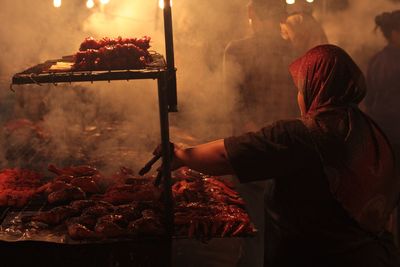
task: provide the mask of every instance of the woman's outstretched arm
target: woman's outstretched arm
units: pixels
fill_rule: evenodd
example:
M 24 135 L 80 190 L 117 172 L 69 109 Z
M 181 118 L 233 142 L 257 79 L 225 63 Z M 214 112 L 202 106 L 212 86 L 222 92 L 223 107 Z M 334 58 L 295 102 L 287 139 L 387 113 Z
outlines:
M 175 145 L 174 152 L 173 169 L 176 169 L 180 167 L 186 166 L 192 169 L 206 174 L 213 175 L 224 175 L 235 174 L 228 158 L 223 139 L 221 139 L 208 143 L 207 143 L 189 148 L 181 148 Z

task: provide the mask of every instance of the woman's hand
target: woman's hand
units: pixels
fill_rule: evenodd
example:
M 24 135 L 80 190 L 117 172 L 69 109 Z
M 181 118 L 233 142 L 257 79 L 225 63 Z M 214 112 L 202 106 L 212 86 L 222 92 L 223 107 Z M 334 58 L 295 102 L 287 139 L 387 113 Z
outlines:
M 185 165 L 177 156 L 177 154 L 180 155 L 182 154 L 184 150 L 181 146 L 170 142 L 170 150 L 171 156 L 170 154 L 171 164 L 171 170 L 173 171 L 180 168 L 185 166 Z M 153 151 L 153 155 L 157 157 L 162 157 L 162 144 L 161 144 L 157 146 L 157 148 Z M 158 170 L 159 172 L 161 169 L 161 167 L 159 167 Z

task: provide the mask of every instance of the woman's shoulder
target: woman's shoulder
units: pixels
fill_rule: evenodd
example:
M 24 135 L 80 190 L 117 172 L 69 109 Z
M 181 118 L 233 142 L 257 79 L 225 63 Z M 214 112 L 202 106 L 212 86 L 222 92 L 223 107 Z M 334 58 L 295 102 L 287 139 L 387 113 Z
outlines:
M 280 129 L 283 131 L 291 131 L 289 132 L 296 131 L 302 131 L 306 130 L 306 127 L 302 120 L 303 119 L 297 118 L 293 119 L 278 120 L 276 121 L 271 124 L 271 127 L 275 128 Z
M 270 125 L 264 128 L 263 129 L 265 135 L 281 143 L 292 144 L 309 144 L 313 141 L 311 141 L 309 132 L 302 119 L 298 118 L 297 119 L 293 119 L 279 120 L 274 122 Z

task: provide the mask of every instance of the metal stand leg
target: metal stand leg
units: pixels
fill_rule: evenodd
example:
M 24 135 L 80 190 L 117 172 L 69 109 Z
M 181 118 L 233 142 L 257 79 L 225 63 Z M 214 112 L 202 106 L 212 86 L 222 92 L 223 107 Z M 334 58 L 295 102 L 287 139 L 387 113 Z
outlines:
M 163 175 L 164 202 L 165 206 L 165 224 L 167 233 L 168 251 L 169 258 L 165 265 L 166 266 L 172 266 L 172 237 L 174 228 L 173 213 L 173 205 L 171 185 L 171 159 L 170 157 L 171 153 L 170 148 L 169 129 L 168 106 L 168 100 L 166 77 L 164 73 L 163 77 L 158 79 L 159 110 L 160 112 L 161 135 L 162 151 L 163 167 L 162 171 Z

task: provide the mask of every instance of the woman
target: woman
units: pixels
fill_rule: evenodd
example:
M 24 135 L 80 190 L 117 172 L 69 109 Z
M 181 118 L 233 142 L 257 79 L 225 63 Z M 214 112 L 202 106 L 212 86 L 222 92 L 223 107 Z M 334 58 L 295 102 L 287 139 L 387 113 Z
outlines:
M 381 126 L 394 146 L 397 158 L 400 158 L 400 125 L 398 124 L 399 116 L 400 90 L 400 10 L 390 12 L 386 12 L 379 15 L 375 18 L 376 25 L 382 32 L 387 41 L 386 47 L 372 58 L 369 64 L 367 76 L 368 92 L 365 103 L 366 108 L 368 112 Z
M 213 175 L 236 174 L 242 183 L 254 181 L 272 179 L 275 184 L 265 196 L 266 211 L 265 242 L 265 256 L 264 265 L 269 267 L 284 266 L 325 266 L 377 267 L 384 266 L 400 266 L 394 246 L 389 234 L 385 232 L 385 225 L 399 197 L 399 182 L 394 176 L 394 161 L 390 145 L 377 125 L 358 109 L 357 105 L 365 96 L 365 84 L 361 71 L 347 54 L 340 48 L 330 45 L 323 45 L 313 49 L 290 66 L 290 71 L 298 90 L 298 102 L 302 115 L 302 119 L 279 121 L 254 133 L 250 133 L 237 137 L 232 137 L 185 149 L 175 147 L 173 167 L 187 166 L 193 169 Z

